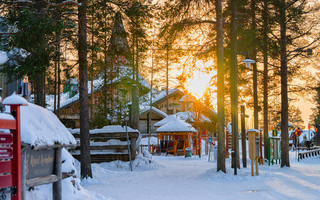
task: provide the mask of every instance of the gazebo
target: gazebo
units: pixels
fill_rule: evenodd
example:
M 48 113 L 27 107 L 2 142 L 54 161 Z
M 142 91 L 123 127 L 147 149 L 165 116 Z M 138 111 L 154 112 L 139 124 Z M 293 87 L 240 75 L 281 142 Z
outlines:
M 185 122 L 182 120 L 177 119 L 167 123 L 157 129 L 156 131 L 158 134 L 158 141 L 160 138 L 160 144 L 161 152 L 166 152 L 166 154 L 172 154 L 175 156 L 179 154 L 180 155 L 184 155 L 185 153 L 185 148 L 189 148 L 193 149 L 194 145 L 198 149 L 198 143 L 194 144 L 194 136 L 197 136 L 197 132 L 195 128 L 194 128 L 189 124 Z

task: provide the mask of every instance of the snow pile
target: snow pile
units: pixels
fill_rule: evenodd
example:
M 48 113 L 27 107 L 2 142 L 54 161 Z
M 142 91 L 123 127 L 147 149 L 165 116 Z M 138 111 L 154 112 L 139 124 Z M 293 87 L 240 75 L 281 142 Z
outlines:
M 26 103 L 28 106 L 21 106 L 21 142 L 27 145 L 29 145 L 36 149 L 43 147 L 48 147 L 56 145 L 73 146 L 76 144 L 76 140 L 70 133 L 67 129 L 54 114 L 50 111 L 46 109 L 31 103 L 29 103 L 23 98 L 16 94 L 12 94 L 12 95 L 4 99 L 4 104 L 17 104 Z
M 8 60 L 7 53 L 3 51 L 0 51 L 0 65 L 1 65 L 7 62 Z
M 141 145 L 148 145 L 148 141 L 149 137 L 144 137 L 146 138 L 142 138 L 140 142 Z M 157 137 L 150 137 L 150 145 L 153 145 L 151 144 L 156 145 L 157 143 Z
M 127 131 L 131 133 L 134 132 L 139 133 L 139 131 L 135 129 L 130 128 L 132 127 L 127 126 L 127 130 L 125 126 L 117 125 L 111 125 L 109 126 L 105 126 L 101 129 L 98 129 L 90 130 L 90 134 L 105 133 L 125 133 Z
M 24 105 L 28 104 L 27 100 L 18 95 L 14 93 L 12 95 L 5 98 L 2 103 L 5 105 L 18 105 L 16 104 Z
M 94 200 L 110 200 L 110 198 L 107 198 L 94 192 L 86 190 L 80 185 L 80 181 L 79 179 L 72 176 L 62 180 L 62 195 L 63 199 L 81 200 L 85 200 L 89 199 Z M 35 185 L 34 190 L 27 191 L 26 194 L 26 199 L 31 200 L 50 200 L 52 195 L 52 184 L 45 184 L 47 185 L 36 186 Z M 70 153 L 63 149 L 62 152 L 62 172 L 66 173 L 70 175 L 74 175 L 76 174 L 76 170 L 74 158 L 72 157 Z
M 90 134 L 108 133 L 126 133 L 126 131 L 128 131 L 130 133 L 135 133 L 133 132 L 140 133 L 138 130 L 134 129 L 130 128 L 132 127 L 127 126 L 127 130 L 126 129 L 126 126 L 116 125 L 110 125 L 108 126 L 104 126 L 104 127 L 100 129 L 96 129 L 90 130 Z M 73 134 L 80 134 L 80 129 L 78 128 L 76 129 L 67 129 Z
M 189 124 L 181 120 L 174 120 L 176 121 L 172 121 L 164 125 L 157 129 L 156 128 L 156 132 L 173 132 L 171 133 L 178 132 L 197 132 L 195 128 L 194 128 Z
M 101 164 L 92 164 L 93 171 L 94 177 L 99 176 L 102 174 L 112 171 L 130 171 L 130 163 L 129 161 L 125 162 L 124 161 L 116 160 L 116 161 L 100 163 Z M 132 165 L 133 171 L 142 171 L 153 170 L 158 169 L 164 167 L 156 162 L 157 161 L 152 160 L 151 155 L 144 155 L 146 156 L 145 158 L 142 154 L 138 154 L 140 155 L 137 155 L 135 160 L 132 161 Z
M 9 120 L 14 120 L 14 117 L 10 114 L 4 113 L 0 113 L 0 119 Z
M 120 145 L 127 145 L 128 143 L 127 141 L 121 141 L 117 139 L 111 139 L 106 142 L 90 142 L 90 145 L 95 146 L 105 146 Z M 130 140 L 129 142 L 130 145 Z

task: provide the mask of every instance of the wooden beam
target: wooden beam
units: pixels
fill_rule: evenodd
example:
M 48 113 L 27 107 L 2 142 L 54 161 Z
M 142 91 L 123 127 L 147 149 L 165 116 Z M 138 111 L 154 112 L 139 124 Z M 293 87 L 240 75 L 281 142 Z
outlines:
M 9 120 L 1 119 L 0 122 L 0 129 L 16 129 L 16 120 Z
M 26 186 L 29 187 L 31 187 L 39 185 L 47 184 L 55 182 L 59 180 L 59 177 L 55 175 L 48 175 L 50 176 L 39 177 L 27 180 L 26 182 Z

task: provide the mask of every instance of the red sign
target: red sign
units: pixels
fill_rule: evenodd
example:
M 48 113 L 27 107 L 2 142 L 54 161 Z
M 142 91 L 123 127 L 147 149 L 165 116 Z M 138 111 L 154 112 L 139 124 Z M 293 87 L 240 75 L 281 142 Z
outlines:
M 302 130 L 298 129 L 295 131 L 295 134 L 298 138 L 301 134 L 301 131 Z
M 12 145 L 13 141 L 13 137 L 12 134 L 0 133 L 0 145 Z
M 0 147 L 0 159 L 12 159 L 13 157 L 13 151 L 11 147 Z

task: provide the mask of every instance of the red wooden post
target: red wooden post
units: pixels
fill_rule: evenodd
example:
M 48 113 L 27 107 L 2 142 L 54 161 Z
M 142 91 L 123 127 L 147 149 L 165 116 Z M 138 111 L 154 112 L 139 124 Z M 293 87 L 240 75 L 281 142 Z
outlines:
M 21 200 L 21 139 L 20 134 L 21 136 L 20 125 L 20 105 L 10 105 L 11 113 L 16 113 L 16 129 L 12 130 L 13 138 L 13 152 L 14 156 L 12 160 L 13 161 L 12 170 L 13 180 L 13 184 L 16 188 L 16 194 L 12 193 L 11 194 L 11 199 L 14 200 Z

